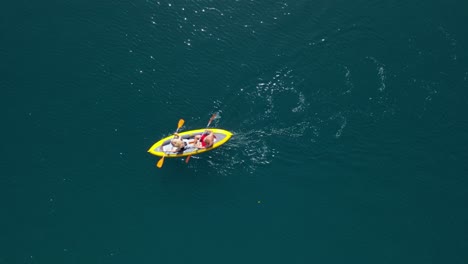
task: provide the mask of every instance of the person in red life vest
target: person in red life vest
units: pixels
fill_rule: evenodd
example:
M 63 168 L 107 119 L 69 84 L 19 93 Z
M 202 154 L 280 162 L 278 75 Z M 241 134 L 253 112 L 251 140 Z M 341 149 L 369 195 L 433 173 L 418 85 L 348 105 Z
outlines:
M 211 130 L 205 130 L 205 132 L 201 135 L 194 136 L 196 141 L 195 144 L 196 147 L 200 149 L 209 148 L 213 146 L 214 142 L 214 141 L 216 137 Z

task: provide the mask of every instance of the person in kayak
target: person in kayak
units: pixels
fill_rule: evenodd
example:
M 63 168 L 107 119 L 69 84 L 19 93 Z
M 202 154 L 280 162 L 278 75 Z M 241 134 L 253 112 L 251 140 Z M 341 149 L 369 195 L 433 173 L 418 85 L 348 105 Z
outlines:
M 200 149 L 209 148 L 213 146 L 216 136 L 214 134 L 211 130 L 205 130 L 205 132 L 201 135 L 199 135 L 195 136 L 195 146 Z
M 184 142 L 178 133 L 175 133 L 173 139 L 171 139 L 171 145 L 174 147 L 169 151 L 171 152 L 175 152 L 180 153 L 184 151 L 187 145 L 188 144 Z

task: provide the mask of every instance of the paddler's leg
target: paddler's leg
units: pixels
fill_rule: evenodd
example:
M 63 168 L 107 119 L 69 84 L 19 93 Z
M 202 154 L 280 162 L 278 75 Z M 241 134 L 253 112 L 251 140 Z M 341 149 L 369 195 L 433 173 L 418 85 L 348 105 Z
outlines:
M 201 137 L 200 135 L 196 135 L 193 139 L 189 140 L 188 143 L 189 144 L 194 147 L 196 147 L 199 143 L 200 137 Z

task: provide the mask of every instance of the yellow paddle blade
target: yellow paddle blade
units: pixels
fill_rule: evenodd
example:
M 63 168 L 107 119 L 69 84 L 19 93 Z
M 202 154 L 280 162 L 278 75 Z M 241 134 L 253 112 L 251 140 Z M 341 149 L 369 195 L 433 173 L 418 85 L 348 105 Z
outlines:
M 177 129 L 179 129 L 183 126 L 184 122 L 183 118 L 182 120 L 181 118 L 178 123 L 178 125 Z
M 161 168 L 163 165 L 165 156 L 164 156 L 158 161 L 156 166 L 159 168 Z

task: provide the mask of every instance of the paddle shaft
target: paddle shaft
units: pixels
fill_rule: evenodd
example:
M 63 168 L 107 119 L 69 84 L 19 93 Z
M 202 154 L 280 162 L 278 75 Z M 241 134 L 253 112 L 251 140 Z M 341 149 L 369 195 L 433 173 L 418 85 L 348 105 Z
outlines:
M 159 168 L 161 168 L 162 167 L 164 162 L 164 158 L 167 156 L 167 152 L 165 152 L 165 155 L 158 161 L 157 166 Z M 183 126 L 184 122 L 183 118 L 182 120 L 181 118 L 178 123 L 178 126 L 174 134 L 178 132 L 181 127 Z

